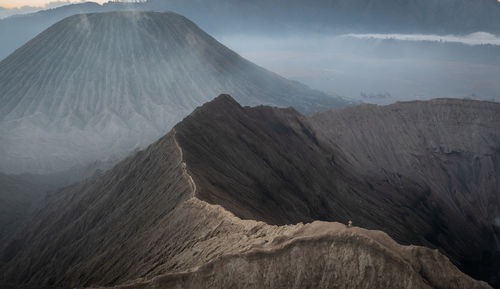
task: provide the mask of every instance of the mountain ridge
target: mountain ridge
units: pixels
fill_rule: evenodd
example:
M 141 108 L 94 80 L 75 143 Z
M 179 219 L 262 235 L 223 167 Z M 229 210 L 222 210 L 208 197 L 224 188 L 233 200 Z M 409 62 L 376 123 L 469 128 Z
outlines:
M 474 281 L 458 271 L 450 261 L 470 271 L 463 261 L 475 262 L 474 267 L 491 266 L 487 277 L 494 285 L 495 263 L 487 264 L 488 260 L 458 259 L 455 254 L 463 242 L 469 246 L 468 252 L 474 253 L 476 240 L 481 240 L 480 249 L 496 250 L 486 242 L 492 233 L 469 234 L 488 229 L 481 214 L 473 215 L 473 226 L 457 219 L 458 226 L 451 226 L 447 216 L 454 216 L 440 199 L 445 193 L 437 194 L 425 184 L 418 186 L 403 171 L 398 183 L 386 165 L 385 179 L 363 179 L 363 170 L 359 175 L 352 172 L 354 165 L 340 138 L 338 147 L 329 145 L 318 121 L 311 121 L 315 116 L 301 116 L 296 110 L 265 107 L 243 107 L 226 94 L 198 108 L 158 141 L 123 161 L 102 175 L 52 194 L 44 208 L 0 250 L 0 273 L 11 286 L 66 287 L 123 286 L 123 288 L 159 288 L 171 286 L 199 286 L 203 284 L 224 287 L 224 280 L 243 286 L 262 279 L 252 279 L 253 273 L 233 279 L 220 279 L 229 267 L 241 264 L 256 274 L 263 274 L 278 286 L 299 286 L 306 276 L 317 276 L 306 280 L 329 280 L 367 282 L 374 288 L 386 288 L 391 280 L 403 284 L 432 284 L 432 289 L 455 285 L 459 288 L 490 288 L 485 283 Z M 345 237 L 364 240 L 357 232 L 386 236 L 381 239 L 389 240 L 386 234 L 352 228 L 338 223 L 312 222 L 319 220 L 346 223 L 351 219 L 355 225 L 371 230 L 380 229 L 403 244 L 422 244 L 439 249 L 441 253 L 418 247 L 391 246 L 391 253 L 375 253 L 369 240 L 367 250 L 360 252 L 358 247 L 335 246 Z M 325 226 L 340 233 L 322 242 L 297 241 L 280 255 L 295 260 L 310 260 L 298 253 L 307 250 L 316 262 L 310 275 L 307 268 L 275 267 L 282 263 L 276 255 L 263 253 L 258 250 L 272 250 L 310 230 L 312 237 L 325 230 Z M 370 272 L 373 268 L 399 270 L 388 278 L 375 278 Z M 329 267 L 329 259 L 344 258 L 357 267 Z M 482 114 L 475 117 L 488 120 L 485 129 L 494 136 L 496 131 L 490 129 L 497 118 Z M 256 268 L 274 268 L 290 278 L 284 280 Z M 393 116 L 392 109 L 402 106 L 381 107 L 389 119 Z M 414 267 L 392 266 L 394 260 L 408 264 L 415 261 Z M 327 114 L 337 118 L 343 111 L 333 111 Z M 446 235 L 456 239 L 456 243 L 447 243 Z M 338 129 L 341 133 L 343 122 L 333 122 Z M 493 104 L 478 102 L 465 102 L 480 106 Z M 336 268 L 334 278 L 326 268 Z M 457 206 L 468 203 L 458 198 Z M 458 100 L 446 100 L 463 107 Z M 473 204 L 480 213 L 484 208 Z M 485 197 L 478 193 L 475 197 L 480 200 Z M 445 280 L 442 276 L 456 276 Z M 365 106 L 357 109 L 364 112 Z
M 295 111 L 263 107 L 239 109 L 232 101 L 235 113 L 200 110 L 178 125 L 184 133 L 177 134 L 193 177 L 202 187 L 197 196 L 210 203 L 217 203 L 244 219 L 255 219 L 279 225 L 317 220 L 346 222 L 350 219 L 366 228 L 383 230 L 400 242 L 440 248 L 462 269 L 482 278 L 496 278 L 495 268 L 500 265 L 497 249 L 498 228 L 494 226 L 498 213 L 498 155 L 500 144 L 499 117 L 500 106 L 496 103 L 465 100 L 440 99 L 383 106 L 365 105 L 319 113 L 303 118 Z

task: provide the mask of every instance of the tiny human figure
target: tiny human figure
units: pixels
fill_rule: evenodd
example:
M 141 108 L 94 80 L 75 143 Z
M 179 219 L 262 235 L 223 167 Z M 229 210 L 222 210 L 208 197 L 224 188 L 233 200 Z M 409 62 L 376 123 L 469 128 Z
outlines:
M 348 222 L 348 228 L 352 228 L 352 222 L 350 219 Z

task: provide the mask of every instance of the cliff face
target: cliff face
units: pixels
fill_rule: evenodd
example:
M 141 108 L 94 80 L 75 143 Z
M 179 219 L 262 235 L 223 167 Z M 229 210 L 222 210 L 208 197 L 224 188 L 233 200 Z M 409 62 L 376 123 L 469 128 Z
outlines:
M 174 13 L 134 12 L 112 12 L 75 15 L 56 23 L 0 62 L 0 171 L 7 173 L 36 172 L 43 173 L 59 171 L 98 160 L 122 158 L 138 147 L 146 146 L 166 133 L 172 126 L 190 113 L 193 109 L 221 93 L 230 93 L 245 105 L 269 104 L 277 106 L 293 106 L 306 113 L 346 105 L 347 103 L 283 78 L 244 59 L 218 42 L 187 19 Z
M 308 288 L 383 288 L 392 287 L 415 288 L 490 288 L 486 283 L 476 281 L 460 272 L 442 253 L 424 247 L 399 245 L 388 236 L 404 241 L 436 245 L 418 230 L 432 227 L 423 216 L 434 209 L 420 199 L 421 194 L 433 196 L 434 192 L 404 176 L 398 187 L 384 182 L 380 184 L 354 171 L 355 166 L 348 153 L 332 143 L 326 130 L 320 130 L 316 116 L 305 117 L 293 110 L 264 107 L 242 107 L 229 96 L 223 95 L 199 108 L 175 127 L 171 132 L 146 149 L 126 159 L 104 174 L 52 194 L 44 208 L 0 250 L 3 264 L 0 268 L 4 286 L 41 288 L 105 286 L 117 285 L 122 288 L 261 288 L 265 287 Z M 351 218 L 356 225 L 387 230 L 388 234 L 331 222 L 297 223 L 317 220 L 345 222 Z M 443 206 L 436 197 L 429 197 L 435 207 Z M 461 239 L 473 248 L 475 239 Z M 451 255 L 445 246 L 440 251 Z
M 398 204 L 399 208 L 392 207 L 392 213 L 399 217 L 400 226 L 409 226 L 407 236 L 392 234 L 398 240 L 420 244 L 428 244 L 444 250 L 465 272 L 499 285 L 500 258 L 498 240 L 500 231 L 498 226 L 500 183 L 500 106 L 495 103 L 460 100 L 440 99 L 426 102 L 410 102 L 381 107 L 368 105 L 350 109 L 320 113 L 312 116 L 311 121 L 316 131 L 321 131 L 328 142 L 342 148 L 348 167 L 352 167 L 362 179 L 384 191 L 391 187 L 400 189 L 399 195 L 414 196 L 415 201 Z M 407 186 L 408 180 L 422 187 L 424 194 L 418 194 Z M 417 243 L 411 234 L 425 237 Z M 407 215 L 408 211 L 415 212 L 416 216 Z M 391 196 L 389 203 L 397 196 Z

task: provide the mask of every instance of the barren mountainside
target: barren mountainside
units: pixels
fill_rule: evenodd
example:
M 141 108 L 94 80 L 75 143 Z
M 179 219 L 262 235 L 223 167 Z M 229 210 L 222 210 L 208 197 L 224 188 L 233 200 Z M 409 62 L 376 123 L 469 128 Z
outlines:
M 112 167 L 113 163 L 97 161 L 86 166 L 76 166 L 63 172 L 42 175 L 36 174 L 25 174 L 13 175 L 0 173 L 0 244 L 8 239 L 23 221 L 30 217 L 33 212 L 41 205 L 42 205 L 47 193 L 75 183 L 94 175 L 98 175 L 104 170 Z
M 382 230 L 400 242 L 440 248 L 463 270 L 471 275 L 497 284 L 500 261 L 499 249 L 500 181 L 500 105 L 488 102 L 442 99 L 423 102 L 399 103 L 387 106 L 363 105 L 352 108 L 322 112 L 306 118 L 292 109 L 285 110 L 266 107 L 243 108 L 230 99 L 222 102 L 220 98 L 196 111 L 178 126 L 184 128 L 178 137 L 194 180 L 204 186 L 197 193 L 203 200 L 221 205 L 242 218 L 253 218 L 275 224 L 291 224 L 302 221 L 324 220 L 346 222 L 350 219 L 363 227 Z
M 418 199 L 409 203 L 403 203 L 401 208 L 393 207 L 391 211 L 401 218 L 398 222 L 403 226 L 411 223 L 412 234 L 424 236 L 425 241 L 447 253 L 465 272 L 499 286 L 500 250 L 500 198 L 500 107 L 497 103 L 439 99 L 426 102 L 415 102 L 401 103 L 384 107 L 369 105 L 358 107 L 354 110 L 349 109 L 315 114 L 311 119 L 315 130 L 323 133 L 327 142 L 341 147 L 349 167 L 353 167 L 359 177 L 369 182 L 369 186 L 385 191 L 390 187 L 399 188 L 399 195 L 412 195 Z M 418 194 L 407 187 L 409 183 L 418 184 L 423 192 Z M 392 234 L 397 239 L 412 242 L 414 238 Z M 419 212 L 417 219 L 407 214 L 408 210 Z M 393 202 L 395 196 L 391 196 L 388 201 Z
M 198 108 L 163 137 L 146 149 L 131 156 L 100 176 L 50 194 L 44 207 L 0 249 L 2 286 L 38 288 L 117 286 L 121 288 L 261 288 L 265 287 L 308 288 L 365 288 L 491 288 L 485 283 L 474 280 L 458 270 L 455 266 L 494 285 L 499 267 L 495 257 L 498 228 L 493 224 L 498 212 L 498 168 L 494 167 L 499 149 L 499 105 L 485 102 L 450 100 L 404 103 L 384 107 L 364 106 L 305 116 L 290 108 L 242 107 L 228 95 L 223 95 Z M 494 179 L 480 184 L 464 180 L 460 172 L 467 171 Z M 476 131 L 476 137 L 462 137 L 454 127 L 458 123 L 466 130 Z M 380 161 L 375 157 L 391 154 L 385 150 L 391 150 L 399 158 Z M 351 219 L 356 227 L 350 228 L 337 222 L 345 223 Z M 467 263 L 483 269 L 477 273 Z M 424 156 L 425 163 L 412 163 Z M 415 245 L 423 245 L 438 248 L 434 250 Z M 459 148 L 464 155 L 455 153 Z
M 293 106 L 304 112 L 311 112 L 348 105 L 345 101 L 308 88 L 298 83 L 287 80 L 244 59 L 218 42 L 184 17 L 174 13 L 136 12 L 111 12 L 71 16 L 53 25 L 0 62 L 0 171 L 8 173 L 36 172 L 40 173 L 55 172 L 103 159 L 120 159 L 135 149 L 148 145 L 161 136 L 196 107 L 222 93 L 230 93 L 242 103 L 247 105 L 268 104 L 278 106 Z

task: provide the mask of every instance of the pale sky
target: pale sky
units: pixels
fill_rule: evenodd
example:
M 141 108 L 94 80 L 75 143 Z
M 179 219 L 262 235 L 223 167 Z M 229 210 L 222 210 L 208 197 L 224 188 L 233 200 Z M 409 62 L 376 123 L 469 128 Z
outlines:
M 58 2 L 60 1 L 54 0 L 0 0 L 0 5 L 1 7 L 10 8 L 18 8 L 24 6 L 43 7 L 47 4 L 51 2 Z M 90 2 L 104 3 L 110 1 L 108 0 L 86 0 Z M 86 1 L 80 0 L 64 0 L 60 2 L 85 2 Z
M 52 2 L 84 2 L 86 1 L 78 0 L 64 0 L 60 1 L 56 0 L 0 0 L 0 5 L 1 7 L 10 8 L 18 8 L 24 6 L 43 7 L 48 4 Z M 108 0 L 89 0 L 89 2 L 93 2 L 102 3 L 100 4 L 110 1 Z

